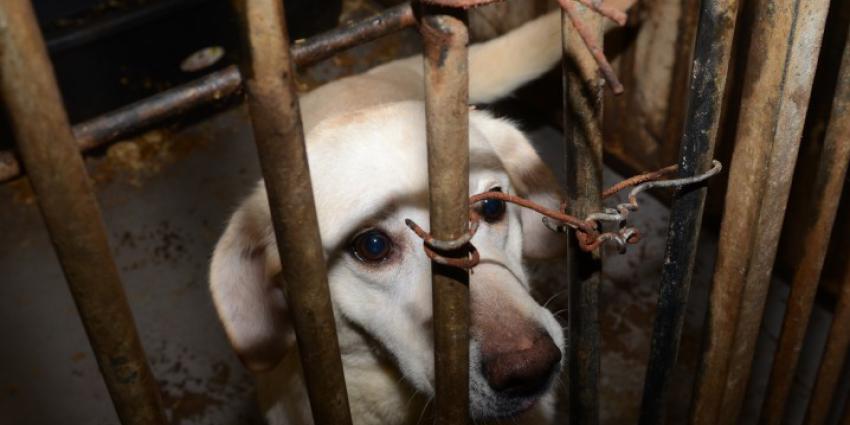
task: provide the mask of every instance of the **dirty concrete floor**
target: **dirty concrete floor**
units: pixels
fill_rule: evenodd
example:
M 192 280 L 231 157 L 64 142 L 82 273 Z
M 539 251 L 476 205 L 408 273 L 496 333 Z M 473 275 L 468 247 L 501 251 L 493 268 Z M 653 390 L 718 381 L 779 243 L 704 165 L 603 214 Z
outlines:
M 211 250 L 229 214 L 260 177 L 249 121 L 244 108 L 237 108 L 175 132 L 157 131 L 112 146 L 104 153 L 87 160 L 137 325 L 173 424 L 261 424 L 251 379 L 232 352 L 214 313 L 207 289 L 207 267 Z M 0 424 L 78 424 L 109 425 L 118 423 L 35 204 L 35 200 L 24 179 L 0 186 L 0 341 Z M 604 425 L 635 423 L 640 401 L 664 245 L 668 212 L 660 203 L 645 195 L 640 213 L 633 215 L 646 238 L 625 255 L 610 254 L 606 261 L 600 299 L 602 328 L 601 420 Z M 670 423 L 683 423 L 691 389 L 715 247 L 713 237 L 706 232 L 701 245 L 670 410 Z M 314 68 L 302 78 L 304 88 L 363 69 L 370 64 L 417 50 L 416 35 L 409 32 L 344 53 Z M 526 128 L 540 151 L 559 171 L 560 134 L 549 126 Z M 771 292 L 770 313 L 760 350 L 768 353 L 775 342 L 785 287 L 778 283 Z M 811 360 L 805 363 L 794 394 L 798 412 L 811 385 Z M 756 409 L 764 383 L 756 380 L 747 414 Z M 812 328 L 824 330 L 830 314 L 818 309 Z M 806 346 L 822 346 L 823 332 L 813 332 L 815 340 Z M 610 185 L 620 177 L 606 169 L 605 180 Z M 369 13 L 367 2 L 350 14 Z

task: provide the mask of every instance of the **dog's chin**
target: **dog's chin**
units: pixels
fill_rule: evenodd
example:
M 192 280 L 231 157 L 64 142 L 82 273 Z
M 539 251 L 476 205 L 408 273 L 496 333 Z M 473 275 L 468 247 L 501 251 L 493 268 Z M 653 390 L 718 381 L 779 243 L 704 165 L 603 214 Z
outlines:
M 541 397 L 545 394 L 545 391 L 532 395 L 521 396 L 517 395 L 501 394 L 493 392 L 486 384 L 482 385 L 472 382 L 470 388 L 470 414 L 475 421 L 483 421 L 500 420 L 514 418 L 527 412 L 536 406 Z

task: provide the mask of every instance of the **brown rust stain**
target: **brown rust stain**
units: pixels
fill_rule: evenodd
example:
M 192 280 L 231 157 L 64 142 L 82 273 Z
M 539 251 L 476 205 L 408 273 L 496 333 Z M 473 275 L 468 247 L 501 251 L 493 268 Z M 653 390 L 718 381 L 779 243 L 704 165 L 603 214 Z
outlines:
M 163 403 L 166 410 L 170 412 L 172 424 L 178 425 L 190 420 L 204 416 L 211 408 L 215 408 L 221 406 L 224 402 L 201 392 L 190 391 L 186 390 L 180 391 L 176 391 L 171 388 L 164 388 L 162 392 Z
M 90 177 L 97 187 L 108 184 L 120 179 L 135 187 L 141 187 L 145 181 L 161 173 L 170 165 L 187 156 L 198 148 L 205 146 L 209 143 L 209 139 L 204 137 L 191 136 L 185 133 L 176 135 L 167 130 L 153 130 L 134 138 L 118 142 L 109 147 L 102 156 L 90 158 L 89 165 Z
M 37 199 L 32 187 L 28 178 L 22 177 L 6 184 L 6 187 L 11 190 L 12 198 L 13 202 L 20 205 L 34 205 Z

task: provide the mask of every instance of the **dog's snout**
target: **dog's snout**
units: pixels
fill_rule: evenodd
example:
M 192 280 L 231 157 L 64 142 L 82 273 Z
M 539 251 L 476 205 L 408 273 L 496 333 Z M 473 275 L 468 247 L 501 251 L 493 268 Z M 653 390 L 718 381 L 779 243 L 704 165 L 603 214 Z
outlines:
M 509 394 L 513 396 L 526 396 L 533 395 L 545 389 L 553 372 L 557 368 L 562 356 L 560 351 L 550 336 L 545 332 L 539 332 L 534 339 L 524 338 L 518 339 L 515 344 L 495 353 L 484 353 L 484 374 L 489 384 L 495 391 Z

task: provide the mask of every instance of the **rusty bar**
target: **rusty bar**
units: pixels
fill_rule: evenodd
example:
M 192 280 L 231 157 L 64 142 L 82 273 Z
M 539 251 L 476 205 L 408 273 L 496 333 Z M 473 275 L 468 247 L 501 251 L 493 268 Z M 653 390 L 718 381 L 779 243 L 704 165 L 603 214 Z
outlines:
M 296 40 L 292 47 L 293 60 L 300 66 L 304 66 L 312 64 L 331 56 L 341 49 L 371 41 L 394 31 L 413 26 L 416 22 L 410 3 L 405 3 L 385 10 L 374 16 L 315 36 L 305 40 Z
M 673 199 L 661 284 L 639 421 L 641 425 L 658 424 L 664 422 L 664 406 L 673 370 L 676 363 L 693 268 L 706 193 L 706 188 L 701 185 L 676 189 Z M 738 6 L 737 0 L 703 0 L 701 7 L 696 39 L 684 133 L 682 137 L 679 165 L 679 177 L 688 177 L 703 173 L 711 166 L 718 128 Z
M 468 232 L 469 161 L 467 44 L 468 40 L 467 17 L 463 10 L 424 5 L 420 28 L 423 39 L 427 126 L 429 184 L 430 222 L 432 235 L 439 240 L 452 240 L 460 237 Z M 435 354 L 435 424 L 468 424 L 469 418 L 469 275 L 466 270 L 450 267 L 432 262 Z M 464 256 L 468 255 L 468 249 L 464 248 L 458 253 Z
M 718 254 L 707 320 L 708 325 L 701 368 L 697 381 L 695 402 L 691 414 L 691 423 L 699 425 L 737 423 L 744 396 L 785 212 L 815 70 L 828 6 L 828 0 L 760 0 L 755 5 L 754 25 L 743 83 L 743 96 L 737 128 L 736 144 L 732 159 L 720 236 Z
M 217 71 L 193 81 L 162 92 L 77 125 L 73 127 L 79 149 L 85 151 L 160 125 L 165 121 L 190 112 L 218 101 L 227 100 L 240 93 L 242 78 L 236 66 Z M 345 27 L 341 27 L 296 43 L 291 50 L 294 62 L 300 66 L 305 66 L 330 56 L 344 49 L 367 42 L 414 25 L 415 19 L 410 3 L 406 3 L 386 10 L 374 16 Z M 0 152 L 0 183 L 19 176 L 22 172 L 19 162 L 11 151 Z
M 602 123 L 604 82 L 598 65 L 589 52 L 569 50 L 568 46 L 580 45 L 580 35 L 565 10 L 562 14 L 562 82 L 564 89 L 563 108 L 564 112 L 563 121 L 568 213 L 580 217 L 586 217 L 592 212 L 600 211 L 602 184 Z M 577 425 L 594 425 L 599 423 L 598 383 L 600 366 L 598 300 L 602 262 L 599 248 L 589 253 L 580 249 L 572 229 L 567 254 L 567 270 L 569 281 L 569 423 Z M 603 40 L 603 18 L 588 8 L 577 4 L 574 12 L 597 40 Z
M 30 1 L 0 1 L 0 89 L 23 162 L 29 171 L 32 185 L 38 197 L 40 209 L 82 321 L 119 418 L 124 425 L 166 425 L 157 384 L 148 365 L 109 245 L 104 224 L 82 160 L 76 148 L 53 71 Z
M 836 216 L 839 200 L 845 179 L 850 158 L 850 38 L 845 45 L 829 122 L 818 168 L 815 187 L 811 204 L 815 216 L 807 232 L 807 238 L 817 242 L 815 246 L 808 246 L 804 252 L 799 271 L 795 276 L 795 284 L 798 279 L 811 278 L 814 282 L 818 282 L 832 227 Z M 819 368 L 807 413 L 805 423 L 809 425 L 825 424 L 832 400 L 850 344 L 850 267 L 847 267 L 838 297 L 826 346 Z M 823 239 L 815 239 L 816 235 Z
M 811 425 L 820 425 L 825 424 L 841 375 L 842 365 L 847 357 L 850 340 L 850 267 L 847 267 L 838 298 L 829 333 L 827 343 L 819 368 L 804 424 Z M 844 127 L 845 133 L 840 143 L 846 146 L 850 140 L 850 136 L 847 132 L 847 127 L 850 120 L 847 116 L 848 99 L 845 95 L 843 102 L 844 106 L 843 122 L 839 125 Z M 844 81 L 845 86 L 850 81 L 845 74 Z M 846 171 L 846 156 L 845 158 L 845 173 Z
M 283 287 L 290 310 L 314 422 L 319 425 L 334 424 L 352 424 L 327 277 L 325 259 L 317 219 L 287 33 L 283 0 L 240 0 L 235 3 L 240 16 L 247 49 L 246 60 L 242 68 L 251 118 L 281 262 Z
M 792 281 L 786 311 L 761 414 L 760 424 L 780 425 L 783 421 L 786 405 L 795 374 L 800 351 L 807 328 L 839 201 L 843 179 L 833 180 L 828 174 L 842 172 L 837 158 L 832 158 L 821 164 L 835 166 L 833 170 L 818 169 L 818 179 L 810 199 L 815 212 L 805 219 L 805 235 L 801 243 L 806 247 Z M 787 72 L 791 77 L 787 89 L 792 100 L 783 104 L 776 134 L 793 139 L 794 148 L 783 155 L 784 162 L 792 162 L 787 166 L 771 163 L 771 170 L 778 169 L 782 174 L 770 177 L 769 188 L 783 187 L 777 195 L 765 199 L 777 205 L 770 205 L 768 210 L 781 214 L 787 202 L 796 157 L 823 34 L 829 4 L 828 0 L 800 0 L 797 21 L 802 21 L 792 40 L 794 47 Z M 769 281 L 779 235 L 780 222 L 776 226 L 776 236 L 760 244 L 770 256 L 761 277 L 766 288 Z M 751 335 L 754 346 L 757 335 Z M 745 293 L 744 302 L 750 302 Z M 824 154 L 829 147 L 824 145 Z

